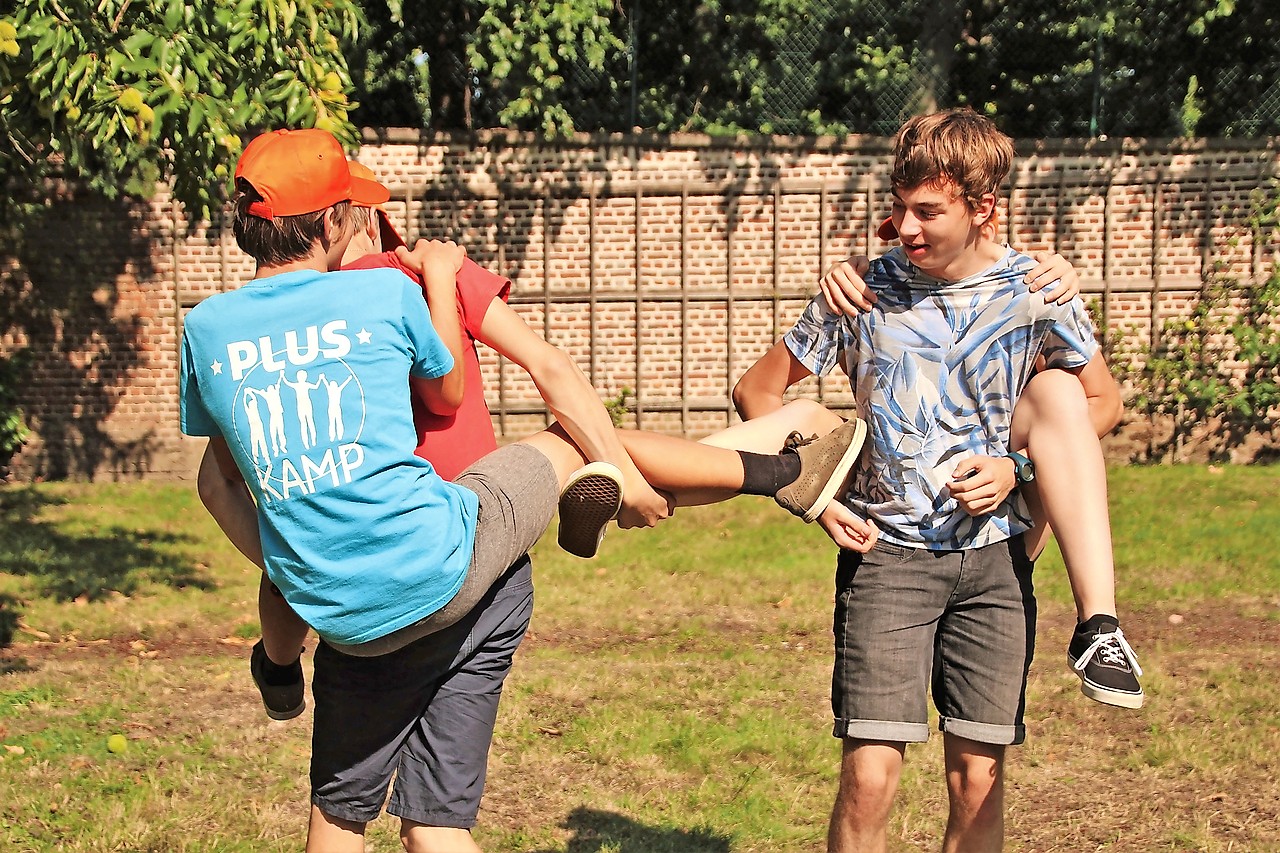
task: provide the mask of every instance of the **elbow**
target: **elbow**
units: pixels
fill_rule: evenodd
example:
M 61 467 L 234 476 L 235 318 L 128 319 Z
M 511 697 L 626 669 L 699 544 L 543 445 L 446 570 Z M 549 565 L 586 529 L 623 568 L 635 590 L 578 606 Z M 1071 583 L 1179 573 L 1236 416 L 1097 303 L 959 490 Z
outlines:
M 736 383 L 731 393 L 731 400 L 739 416 L 745 420 L 763 415 L 782 405 L 782 395 L 760 380 L 754 370 L 748 370 Z
M 465 395 L 465 381 L 460 371 L 456 381 L 452 376 L 444 383 L 437 405 L 440 410 L 435 413 L 446 416 L 454 415 L 461 406 Z
M 731 393 L 731 400 L 739 416 L 746 420 L 747 416 L 744 411 L 748 404 L 749 393 L 748 388 L 744 387 L 745 377 L 744 375 L 734 386 Z
M 1104 428 L 1101 434 L 1109 434 L 1119 426 L 1123 418 L 1123 404 L 1118 395 L 1110 401 L 1106 409 L 1102 425 Z
M 552 346 L 546 346 L 535 360 L 531 360 L 525 367 L 540 390 L 553 393 L 557 389 L 566 389 L 576 385 L 590 389 L 592 394 L 596 393 L 590 382 L 570 355 Z

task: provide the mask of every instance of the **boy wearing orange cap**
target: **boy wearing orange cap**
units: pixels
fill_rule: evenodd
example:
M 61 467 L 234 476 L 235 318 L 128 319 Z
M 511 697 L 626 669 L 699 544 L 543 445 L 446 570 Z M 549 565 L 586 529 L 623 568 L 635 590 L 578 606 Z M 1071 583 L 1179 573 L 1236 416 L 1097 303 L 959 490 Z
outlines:
M 385 202 L 386 188 L 352 174 L 337 140 L 320 131 L 279 131 L 251 141 L 237 167 L 236 241 L 259 262 L 254 281 L 205 300 L 187 316 L 182 342 L 181 409 L 183 432 L 211 438 L 201 473 L 201 496 L 233 543 L 263 568 L 293 612 L 322 636 L 317 650 L 309 850 L 361 850 L 365 823 L 380 812 L 393 777 L 397 780 L 388 809 L 402 817 L 402 839 L 407 850 L 433 849 L 433 828 L 467 829 L 466 817 L 426 811 L 421 804 L 441 801 L 418 751 L 446 743 L 428 732 L 421 744 L 405 737 L 421 727 L 438 680 L 417 676 L 447 671 L 485 614 L 493 585 L 544 531 L 558 504 L 570 541 L 592 555 L 605 525 L 624 503 L 622 472 L 600 460 L 582 468 L 585 456 L 635 467 L 614 430 L 565 437 L 573 425 L 549 429 L 484 456 L 450 483 L 408 449 L 414 437 L 406 376 L 415 378 L 426 404 L 440 415 L 455 411 L 463 397 L 456 357 L 432 327 L 432 313 L 450 324 L 456 308 L 455 279 L 466 253 L 451 243 L 430 242 L 417 253 L 427 297 L 398 270 L 333 271 L 351 240 L 350 205 Z M 768 456 L 635 432 L 627 447 L 653 461 L 644 473 L 681 498 L 692 489 L 770 495 L 796 514 L 814 516 L 825 507 L 857 454 L 863 425 L 852 421 L 823 438 Z M 670 512 L 673 499 L 627 477 L 628 525 L 653 523 Z M 321 429 L 311 394 L 323 387 L 326 416 Z

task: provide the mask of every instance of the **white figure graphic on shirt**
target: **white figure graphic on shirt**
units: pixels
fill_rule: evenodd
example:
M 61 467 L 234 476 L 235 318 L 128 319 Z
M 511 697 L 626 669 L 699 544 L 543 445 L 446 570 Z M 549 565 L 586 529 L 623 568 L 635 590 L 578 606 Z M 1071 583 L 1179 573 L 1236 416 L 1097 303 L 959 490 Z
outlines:
M 284 412 L 281 400 L 280 385 L 283 378 L 282 373 L 273 384 L 257 391 L 258 395 L 266 402 L 269 414 L 269 430 L 273 455 L 277 456 L 287 452 L 287 443 L 284 425 Z
M 328 433 L 330 441 L 336 441 L 343 437 L 345 430 L 341 408 L 341 395 L 343 390 L 351 381 L 352 377 L 348 376 L 343 382 L 339 383 L 335 380 L 328 379 L 323 372 L 318 378 L 317 382 L 325 388 L 327 394 L 328 414 Z
M 245 388 L 242 399 L 242 403 L 249 427 L 252 455 L 255 462 L 261 459 L 269 459 L 269 454 L 264 426 L 257 402 L 256 396 L 261 396 L 254 388 Z
M 307 382 L 307 372 L 303 370 L 298 370 L 295 375 L 295 381 L 291 382 L 281 376 L 281 380 L 295 392 L 296 398 L 296 409 L 304 450 L 316 445 L 317 437 L 314 418 L 314 410 L 310 395 L 310 391 L 320 388 L 320 382 L 311 383 Z

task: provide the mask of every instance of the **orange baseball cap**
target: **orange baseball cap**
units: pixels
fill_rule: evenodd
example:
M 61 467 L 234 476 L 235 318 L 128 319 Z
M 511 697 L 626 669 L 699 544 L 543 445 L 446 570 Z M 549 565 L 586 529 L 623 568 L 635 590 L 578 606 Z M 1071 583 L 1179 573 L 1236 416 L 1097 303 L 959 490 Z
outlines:
M 384 251 L 392 251 L 397 247 L 407 245 L 390 221 L 388 214 L 380 203 L 367 204 L 353 199 L 353 205 L 372 208 L 378 216 L 382 247 Z M 375 173 L 368 167 L 356 161 L 349 161 L 349 169 L 353 178 L 360 178 L 377 182 Z
M 323 210 L 343 200 L 368 206 L 384 203 L 389 197 L 389 190 L 377 181 L 353 175 L 342 147 L 333 135 L 321 129 L 281 130 L 259 135 L 247 145 L 237 164 L 235 177 L 245 179 L 263 198 L 249 206 L 248 213 L 269 220 L 279 216 L 292 216 Z

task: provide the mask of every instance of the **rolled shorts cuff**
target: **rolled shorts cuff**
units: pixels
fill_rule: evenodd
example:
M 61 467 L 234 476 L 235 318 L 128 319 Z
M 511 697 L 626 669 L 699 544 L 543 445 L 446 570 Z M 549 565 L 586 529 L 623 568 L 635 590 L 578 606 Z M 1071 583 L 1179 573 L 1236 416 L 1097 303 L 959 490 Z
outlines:
M 929 727 L 927 723 L 922 723 L 852 719 L 836 719 L 832 735 L 838 738 L 850 738 L 859 740 L 882 741 L 897 743 L 925 743 L 929 736 Z
M 982 723 L 945 717 L 939 719 L 939 730 L 980 743 L 995 745 L 1018 745 L 1025 741 L 1025 726 L 1021 724 L 1011 726 Z
M 474 815 L 468 816 L 419 808 L 393 798 L 386 806 L 387 813 L 402 819 L 429 827 L 470 830 L 475 827 L 478 818 Z
M 355 807 L 352 803 L 336 801 L 319 796 L 313 795 L 311 799 L 312 804 L 329 817 L 357 823 L 367 823 L 374 820 L 380 815 L 382 810 L 380 805 L 373 809 Z

